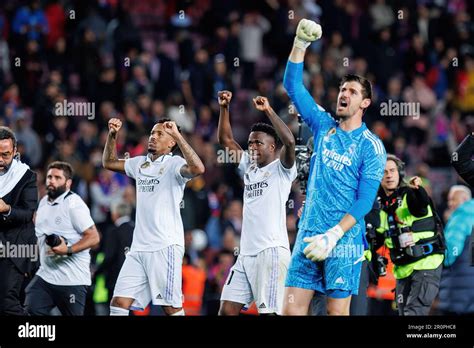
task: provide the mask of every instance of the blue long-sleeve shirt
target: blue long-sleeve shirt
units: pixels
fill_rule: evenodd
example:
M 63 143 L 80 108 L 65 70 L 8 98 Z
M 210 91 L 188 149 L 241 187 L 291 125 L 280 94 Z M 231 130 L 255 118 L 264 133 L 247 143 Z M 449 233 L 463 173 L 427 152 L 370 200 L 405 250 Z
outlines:
M 379 138 L 368 130 L 364 122 L 358 129 L 350 131 L 343 131 L 329 113 L 316 103 L 303 84 L 303 63 L 293 63 L 289 61 L 287 65 L 284 77 L 284 87 L 305 122 L 312 130 L 314 137 L 314 149 L 311 161 L 310 173 L 307 186 L 307 194 L 305 206 L 299 225 L 300 229 L 323 233 L 338 223 L 346 213 L 352 215 L 358 223 L 346 233 L 354 237 L 365 230 L 363 218 L 371 209 L 384 172 L 386 160 L 386 153 L 383 145 Z
M 446 256 L 444 262 L 444 266 L 450 266 L 453 264 L 463 251 L 466 239 L 470 237 L 474 223 L 474 200 L 469 200 L 461 205 L 453 212 L 446 225 L 444 231 L 446 246 Z

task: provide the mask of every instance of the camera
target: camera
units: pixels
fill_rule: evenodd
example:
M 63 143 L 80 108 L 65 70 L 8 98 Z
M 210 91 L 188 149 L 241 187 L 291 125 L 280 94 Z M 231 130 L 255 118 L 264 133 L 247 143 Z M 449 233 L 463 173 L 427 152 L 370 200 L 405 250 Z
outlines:
M 302 194 L 306 194 L 306 187 L 309 176 L 310 169 L 311 153 L 310 149 L 305 145 L 297 145 L 295 149 L 296 157 L 297 179 L 300 185 L 300 190 Z
M 297 144 L 299 144 L 295 146 L 295 154 L 297 173 L 297 179 L 300 185 L 300 191 L 304 196 L 306 193 L 306 188 L 309 177 L 311 161 L 311 158 L 313 150 L 313 136 L 309 139 L 306 145 L 301 144 L 302 142 L 302 119 L 299 113 L 298 115 L 298 129 Z
M 61 237 L 55 234 L 50 234 L 52 235 L 47 235 L 46 238 L 45 243 L 52 248 L 57 246 L 61 244 Z

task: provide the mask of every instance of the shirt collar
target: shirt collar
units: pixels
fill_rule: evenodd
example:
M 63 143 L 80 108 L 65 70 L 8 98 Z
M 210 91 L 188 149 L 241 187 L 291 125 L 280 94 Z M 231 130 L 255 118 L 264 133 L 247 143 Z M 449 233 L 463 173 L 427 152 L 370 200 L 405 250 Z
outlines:
M 361 126 L 357 128 L 350 131 L 346 131 L 342 129 L 339 126 L 338 128 L 345 133 L 349 135 L 356 136 L 360 135 L 361 133 L 367 129 L 366 125 L 363 121 L 361 125 Z
M 50 201 L 48 196 L 47 198 L 47 203 L 52 206 L 58 204 L 59 204 L 60 199 L 61 200 L 65 198 L 64 197 L 71 191 L 69 190 L 66 191 L 55 199 L 56 200 Z
M 152 164 L 159 164 L 164 162 L 173 156 L 173 154 L 171 153 L 167 154 L 166 154 L 159 156 L 154 162 L 151 158 L 151 154 L 147 154 L 146 159 L 148 161 Z

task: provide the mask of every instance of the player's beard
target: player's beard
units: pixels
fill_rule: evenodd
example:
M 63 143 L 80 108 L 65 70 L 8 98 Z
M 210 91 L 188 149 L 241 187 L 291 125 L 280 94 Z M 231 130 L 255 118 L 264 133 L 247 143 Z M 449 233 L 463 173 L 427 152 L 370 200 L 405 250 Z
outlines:
M 340 123 L 346 121 L 352 117 L 351 115 L 347 115 L 343 114 L 344 115 L 339 115 L 336 113 L 334 118 L 336 118 L 334 119 Z
M 0 176 L 2 176 L 6 174 L 10 168 L 12 163 L 12 162 L 8 163 L 3 164 L 3 169 L 0 169 Z
M 57 187 L 57 188 L 50 186 L 47 189 L 47 194 L 49 198 L 53 200 L 55 199 L 67 191 L 66 184 L 65 185 Z

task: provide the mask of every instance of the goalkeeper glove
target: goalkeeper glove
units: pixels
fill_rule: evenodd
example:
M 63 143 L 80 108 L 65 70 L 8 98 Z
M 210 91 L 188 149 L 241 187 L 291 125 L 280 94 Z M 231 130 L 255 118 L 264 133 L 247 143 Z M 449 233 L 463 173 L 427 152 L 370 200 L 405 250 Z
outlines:
M 296 36 L 294 42 L 294 46 L 304 50 L 314 41 L 319 39 L 322 35 L 322 29 L 320 25 L 313 21 L 305 19 L 301 19 L 297 27 Z
M 340 226 L 336 224 L 336 226 L 330 229 L 326 232 L 312 237 L 307 237 L 302 240 L 309 244 L 303 251 L 306 257 L 314 262 L 321 261 L 325 260 L 336 245 L 339 240 L 344 236 L 344 232 Z

